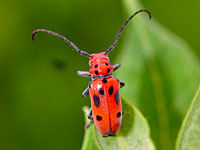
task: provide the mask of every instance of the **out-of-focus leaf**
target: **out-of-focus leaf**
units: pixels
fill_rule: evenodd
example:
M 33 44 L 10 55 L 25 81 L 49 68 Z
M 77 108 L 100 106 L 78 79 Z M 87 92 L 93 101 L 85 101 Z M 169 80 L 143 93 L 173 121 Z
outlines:
M 154 146 L 150 138 L 150 134 L 148 124 L 146 120 L 142 115 L 132 104 L 122 97 L 123 115 L 123 119 L 121 127 L 119 133 L 114 137 L 109 137 L 105 138 L 96 130 L 94 125 L 93 125 L 87 130 L 85 132 L 84 142 L 83 143 L 82 150 L 94 150 L 92 149 L 108 150 L 154 150 Z M 84 109 L 86 121 L 86 123 L 88 123 L 87 114 L 88 116 L 89 109 L 85 107 Z
M 187 113 L 183 122 L 181 130 L 180 130 L 177 142 L 177 146 L 176 149 L 179 150 L 199 150 L 200 148 L 200 112 L 200 85 L 199 88 L 193 100 L 189 110 Z
M 162 27 L 153 19 L 149 21 L 147 14 L 143 13 L 138 15 L 127 25 L 124 33 L 126 38 L 117 62 L 122 64 L 122 66 L 117 72 L 117 77 L 126 83 L 126 86 L 122 90 L 122 94 L 129 98 L 137 101 L 130 101 L 137 106 L 148 120 L 150 124 L 153 139 L 157 148 L 160 150 L 169 150 L 173 149 L 180 124 L 185 113 L 191 102 L 191 100 L 200 81 L 200 66 L 197 58 L 193 55 L 192 51 L 185 42 Z M 139 5 L 137 0 L 123 0 L 124 9 L 127 13 L 127 17 L 143 7 Z

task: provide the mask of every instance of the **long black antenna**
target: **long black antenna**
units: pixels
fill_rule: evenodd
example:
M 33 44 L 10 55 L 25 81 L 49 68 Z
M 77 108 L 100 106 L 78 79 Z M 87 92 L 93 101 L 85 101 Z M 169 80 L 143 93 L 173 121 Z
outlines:
M 89 57 L 90 55 L 88 52 L 80 50 L 77 46 L 65 37 L 59 34 L 49 30 L 43 29 L 38 29 L 34 31 L 33 31 L 32 35 L 32 39 L 34 42 L 34 37 L 36 33 L 41 32 L 45 32 L 57 37 L 61 38 L 62 39 L 66 42 L 71 46 L 78 52 L 82 55 L 87 56 Z
M 148 10 L 144 9 L 143 9 L 136 11 L 134 14 L 129 17 L 121 27 L 114 40 L 114 41 L 105 52 L 106 54 L 112 50 L 115 46 L 119 37 L 121 34 L 126 24 L 136 15 L 141 12 L 145 12 L 148 13 L 149 17 L 150 20 L 151 18 L 151 14 Z

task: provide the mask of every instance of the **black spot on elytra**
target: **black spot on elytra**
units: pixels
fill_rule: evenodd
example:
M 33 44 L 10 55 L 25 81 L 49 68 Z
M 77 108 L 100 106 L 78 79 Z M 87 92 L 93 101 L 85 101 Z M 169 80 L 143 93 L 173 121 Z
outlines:
M 108 93 L 109 91 L 109 95 L 112 95 L 113 93 L 113 86 L 110 86 Z
M 107 79 L 104 78 L 102 81 L 104 84 L 107 83 Z
M 99 66 L 97 64 L 93 67 L 97 68 Z
M 118 112 L 117 114 L 117 118 L 119 118 L 121 116 L 121 112 Z
M 110 71 L 110 69 L 108 69 L 107 72 L 108 74 Z
M 119 104 L 119 94 L 118 90 L 115 94 L 115 100 L 116 104 Z
M 108 66 L 108 63 L 105 63 L 106 66 Z
M 97 114 L 96 119 L 99 121 L 103 120 L 102 119 L 102 117 L 98 115 Z
M 100 100 L 98 96 L 96 95 L 94 95 L 93 98 L 94 103 L 96 107 L 99 107 L 100 103 Z
M 99 74 L 98 71 L 95 71 L 95 74 L 98 75 Z
M 101 87 L 99 90 L 99 93 L 103 96 L 104 95 L 104 91 Z

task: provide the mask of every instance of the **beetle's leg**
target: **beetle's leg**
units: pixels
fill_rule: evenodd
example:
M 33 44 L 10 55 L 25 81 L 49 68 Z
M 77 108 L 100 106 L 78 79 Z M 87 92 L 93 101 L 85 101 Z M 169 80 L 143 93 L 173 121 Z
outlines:
M 92 106 L 89 111 L 88 118 L 88 119 L 92 119 Z
M 93 124 L 91 123 L 94 123 L 93 119 L 84 127 L 87 129 Z
M 88 119 L 92 119 L 90 121 L 85 127 L 87 129 L 91 126 L 94 121 L 93 122 L 92 113 L 92 106 L 89 111 L 88 118 Z
M 88 95 L 89 95 L 89 87 L 88 87 L 82 92 L 82 96 L 85 97 Z
M 120 88 L 122 88 L 125 84 L 125 83 L 120 81 Z
M 114 70 L 113 71 L 117 70 L 120 66 L 120 64 L 114 64 L 113 66 Z
M 90 78 L 91 76 L 89 72 L 87 71 L 77 71 L 77 74 L 80 76 Z
M 125 84 L 125 83 L 120 81 L 119 79 L 115 77 L 115 79 L 117 79 L 120 84 L 120 88 L 122 88 Z

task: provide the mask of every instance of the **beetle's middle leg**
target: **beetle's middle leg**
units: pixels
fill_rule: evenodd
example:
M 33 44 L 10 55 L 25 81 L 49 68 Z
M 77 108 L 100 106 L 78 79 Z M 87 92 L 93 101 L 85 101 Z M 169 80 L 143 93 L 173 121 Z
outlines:
M 125 83 L 120 81 L 120 88 L 122 88 L 125 84 Z
M 88 95 L 89 95 L 89 87 L 88 87 L 82 92 L 82 96 L 85 97 Z

